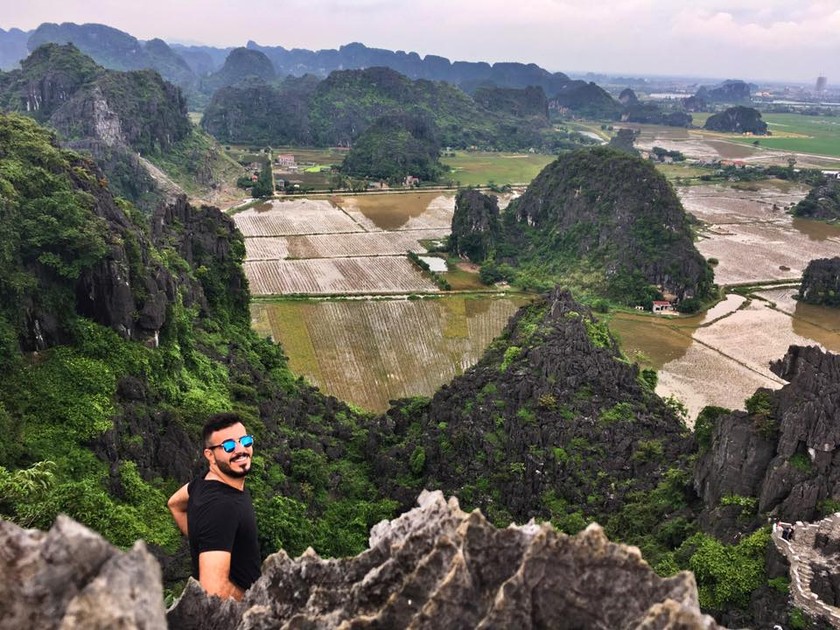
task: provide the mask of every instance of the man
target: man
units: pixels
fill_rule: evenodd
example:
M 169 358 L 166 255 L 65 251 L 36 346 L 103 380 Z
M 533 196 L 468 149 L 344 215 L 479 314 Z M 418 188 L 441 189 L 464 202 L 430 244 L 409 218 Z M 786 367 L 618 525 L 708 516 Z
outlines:
M 245 488 L 245 477 L 250 470 L 253 451 L 253 436 L 249 435 L 239 417 L 232 413 L 216 414 L 208 420 L 203 429 L 203 453 L 209 465 L 209 470 L 203 478 L 196 479 L 176 491 L 168 501 L 168 506 L 176 523 L 182 532 L 189 537 L 193 574 L 208 594 L 241 600 L 245 592 L 260 575 L 260 559 L 255 516 L 250 495 Z

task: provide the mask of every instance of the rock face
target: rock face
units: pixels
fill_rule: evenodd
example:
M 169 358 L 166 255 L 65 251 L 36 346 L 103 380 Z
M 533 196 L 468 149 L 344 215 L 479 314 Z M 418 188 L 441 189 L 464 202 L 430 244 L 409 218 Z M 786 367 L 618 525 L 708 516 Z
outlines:
M 311 551 L 292 561 L 283 551 L 271 556 L 263 564 L 263 575 L 252 587 L 241 604 L 220 605 L 217 599 L 207 597 L 193 580 L 167 615 L 170 627 L 231 629 L 284 628 L 478 628 L 718 628 L 712 618 L 700 614 L 693 576 L 686 571 L 668 579 L 659 578 L 641 558 L 637 549 L 608 542 L 600 527 L 594 524 L 573 538 L 557 532 L 547 524 L 496 529 L 478 512 L 461 512 L 456 499 L 445 501 L 441 492 L 423 493 L 418 500 L 419 507 L 392 521 L 379 523 L 371 532 L 369 550 L 354 558 L 323 560 Z
M 777 392 L 761 390 L 747 402 L 748 412 L 734 412 L 719 418 L 712 432 L 711 447 L 699 458 L 694 483 L 710 514 L 719 509 L 720 499 L 727 495 L 757 497 L 759 512 L 786 521 L 813 520 L 822 513 L 833 511 L 833 506 L 840 498 L 840 425 L 836 422 L 840 414 L 840 356 L 812 347 L 791 346 L 783 359 L 771 364 L 772 371 L 790 383 Z
M 23 529 L 7 521 L 0 521 L 0 605 L 0 627 L 11 630 L 29 628 L 69 630 L 127 628 L 161 629 L 166 627 L 160 568 L 141 540 L 129 552 L 120 552 L 98 535 L 67 517 L 59 516 L 49 533 Z
M 485 260 L 495 246 L 501 232 L 500 215 L 497 196 L 486 195 L 477 190 L 467 189 L 459 192 L 456 198 L 455 208 L 452 221 L 452 231 L 449 242 L 450 249 L 460 256 L 469 258 L 471 261 L 479 263 Z
M 618 101 L 623 105 L 630 105 L 638 103 L 638 97 L 632 89 L 628 87 L 622 90 L 623 91 L 619 94 Z
M 695 95 L 694 98 L 708 102 L 735 103 L 744 102 L 750 102 L 751 98 L 751 85 L 741 80 L 728 80 L 717 86 L 701 86 Z
M 115 191 L 149 211 L 166 196 L 138 160 L 138 155 L 161 155 L 171 151 L 176 144 L 186 139 L 193 131 L 187 115 L 186 102 L 180 90 L 152 70 L 125 72 L 105 70 L 71 44 L 62 45 L 50 43 L 39 48 L 23 61 L 21 69 L 9 73 L 0 85 L 0 108 L 24 113 L 60 132 L 63 146 L 76 150 L 89 152 L 99 161 Z
M 473 94 L 474 100 L 490 111 L 504 112 L 516 116 L 536 116 L 548 120 L 548 101 L 541 87 L 532 87 L 521 89 L 490 87 L 483 87 L 476 90 Z
M 840 221 L 840 179 L 830 179 L 821 184 L 814 187 L 808 194 L 805 199 L 801 200 L 793 209 L 793 215 L 800 217 L 829 221 Z
M 767 134 L 767 124 L 761 119 L 761 115 L 759 111 L 753 108 L 742 106 L 737 106 L 727 109 L 723 112 L 710 116 L 704 125 L 704 129 L 716 131 L 740 133 L 750 133 L 756 135 L 763 135 Z
M 818 259 L 810 261 L 804 273 L 799 295 L 801 300 L 808 303 L 836 307 L 840 307 L 840 257 L 835 257 L 831 259 Z

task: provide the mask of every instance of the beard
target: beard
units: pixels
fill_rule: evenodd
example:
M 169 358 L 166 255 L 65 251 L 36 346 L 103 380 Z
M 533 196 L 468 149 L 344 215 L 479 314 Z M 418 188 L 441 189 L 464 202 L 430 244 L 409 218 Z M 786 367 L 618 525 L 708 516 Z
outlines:
M 244 469 L 235 469 L 231 466 L 231 462 L 216 460 L 217 465 L 221 472 L 229 476 L 236 478 L 243 478 L 249 474 L 251 467 L 251 459 L 249 456 L 245 456 L 247 465 Z

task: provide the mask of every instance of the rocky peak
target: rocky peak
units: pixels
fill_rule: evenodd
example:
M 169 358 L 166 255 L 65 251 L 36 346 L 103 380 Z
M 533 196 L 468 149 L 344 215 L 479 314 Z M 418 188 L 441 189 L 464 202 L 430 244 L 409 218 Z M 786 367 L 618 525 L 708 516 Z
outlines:
M 700 612 L 694 577 L 686 571 L 669 578 L 659 578 L 634 548 L 610 542 L 595 523 L 573 538 L 558 532 L 546 523 L 495 529 L 480 512 L 464 513 L 454 497 L 447 502 L 440 492 L 422 492 L 416 508 L 389 522 L 384 520 L 371 530 L 368 550 L 355 557 L 325 560 L 310 549 L 294 561 L 282 550 L 264 560 L 261 576 L 240 602 L 209 597 L 192 578 L 180 598 L 164 617 L 160 568 L 140 541 L 128 553 L 117 550 L 95 533 L 66 517 L 59 517 L 49 533 L 25 529 L 0 520 L 0 586 L 3 627 L 103 630 L 115 627 L 201 629 L 313 628 L 360 627 L 466 628 L 477 627 L 555 628 L 560 627 L 713 630 L 720 626 Z
M 520 232 L 519 257 L 532 257 L 535 264 L 545 264 L 545 256 L 551 256 L 555 267 L 575 269 L 588 263 L 587 269 L 603 269 L 604 285 L 599 291 L 628 303 L 643 303 L 650 285 L 681 298 L 706 295 L 711 283 L 712 273 L 694 245 L 688 218 L 672 186 L 648 161 L 606 148 L 574 151 L 563 155 L 543 169 L 520 198 L 513 201 L 505 212 L 513 214 L 516 221 L 507 232 Z M 517 242 L 514 234 L 508 234 L 509 241 Z
M 705 503 L 708 523 L 717 521 L 717 532 L 724 535 L 737 529 L 731 519 L 721 518 L 720 498 L 729 495 L 758 498 L 758 512 L 786 521 L 809 521 L 832 510 L 840 496 L 840 427 L 837 422 L 840 412 L 840 356 L 815 347 L 791 346 L 784 358 L 771 364 L 771 370 L 790 382 L 778 391 L 760 390 L 747 401 L 747 411 L 724 414 L 714 422 L 709 448 L 701 454 L 695 474 L 695 484 Z
M 587 518 L 603 519 L 621 510 L 634 492 L 650 490 L 662 480 L 669 466 L 676 466 L 695 447 L 683 424 L 640 378 L 638 367 L 619 360 L 617 346 L 603 323 L 598 322 L 586 307 L 574 301 L 569 292 L 559 288 L 519 311 L 477 364 L 438 391 L 430 401 L 399 401 L 388 413 L 376 430 L 374 474 L 382 481 L 385 495 L 409 502 L 404 479 L 418 479 L 423 486 L 441 488 L 482 509 L 495 522 L 566 517 L 565 505 L 585 506 Z

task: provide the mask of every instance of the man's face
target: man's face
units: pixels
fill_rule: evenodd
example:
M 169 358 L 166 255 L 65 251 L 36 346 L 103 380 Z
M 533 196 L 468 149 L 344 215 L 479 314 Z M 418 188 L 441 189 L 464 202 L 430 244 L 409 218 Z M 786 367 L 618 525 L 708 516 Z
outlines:
M 210 445 L 219 445 L 226 440 L 233 440 L 235 444 L 234 450 L 228 454 L 221 446 L 206 450 L 211 452 L 211 463 L 215 462 L 221 472 L 232 477 L 241 478 L 247 475 L 251 467 L 251 457 L 253 453 L 253 446 L 245 447 L 241 446 L 240 439 L 248 433 L 243 424 L 238 423 L 229 427 L 213 432 L 210 437 Z

